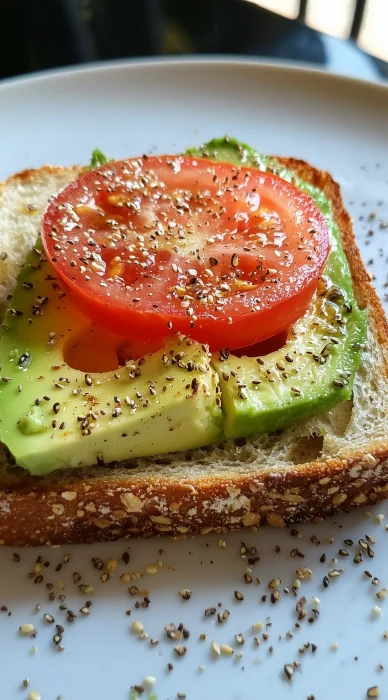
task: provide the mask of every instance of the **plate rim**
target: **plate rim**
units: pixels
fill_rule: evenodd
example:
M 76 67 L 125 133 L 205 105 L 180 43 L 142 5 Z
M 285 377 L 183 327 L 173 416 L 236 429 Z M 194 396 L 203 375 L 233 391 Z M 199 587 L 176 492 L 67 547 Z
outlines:
M 70 78 L 74 76 L 118 71 L 145 70 L 153 66 L 158 70 L 168 68 L 180 68 L 186 65 L 192 66 L 203 65 L 255 68 L 264 72 L 283 73 L 289 73 L 298 75 L 315 76 L 320 80 L 340 84 L 345 84 L 354 89 L 358 86 L 361 89 L 379 93 L 386 98 L 388 97 L 388 82 L 370 80 L 329 71 L 307 62 L 302 64 L 296 61 L 286 61 L 282 59 L 269 60 L 253 57 L 222 55 L 213 55 L 203 54 L 196 55 L 157 57 L 148 57 L 95 61 L 74 65 L 69 65 L 41 70 L 1 79 L 0 84 L 0 95 L 8 90 L 13 91 L 35 83 L 44 83 L 60 78 Z

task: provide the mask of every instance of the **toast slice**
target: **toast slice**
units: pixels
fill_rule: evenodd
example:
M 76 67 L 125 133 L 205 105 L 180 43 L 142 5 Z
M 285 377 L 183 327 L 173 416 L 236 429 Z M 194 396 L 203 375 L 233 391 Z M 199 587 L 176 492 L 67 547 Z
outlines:
M 388 495 L 388 324 L 378 296 L 372 286 L 356 245 L 349 216 L 344 208 L 339 187 L 327 172 L 318 171 L 302 161 L 282 158 L 283 163 L 305 180 L 321 188 L 331 201 L 351 270 L 355 293 L 360 307 L 368 309 L 368 339 L 361 366 L 355 380 L 353 400 L 340 405 L 329 413 L 282 432 L 245 440 L 231 441 L 183 453 L 54 473 L 44 477 L 33 477 L 13 463 L 5 448 L 1 448 L 0 485 L 0 542 L 14 546 L 94 541 L 166 533 L 177 536 L 190 532 L 203 533 L 266 523 L 275 526 L 305 520 L 322 521 L 326 515 L 347 510 L 356 506 L 376 503 Z M 18 173 L 0 186 L 0 307 L 3 311 L 19 270 L 39 231 L 41 216 L 49 198 L 79 174 L 79 168 L 47 167 Z

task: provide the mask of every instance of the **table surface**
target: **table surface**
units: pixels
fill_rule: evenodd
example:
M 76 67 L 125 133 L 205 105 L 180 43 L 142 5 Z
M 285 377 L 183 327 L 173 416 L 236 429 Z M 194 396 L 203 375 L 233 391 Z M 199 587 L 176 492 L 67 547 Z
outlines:
M 2 24 L 7 27 L 8 42 L 0 44 L 0 78 L 50 68 L 101 60 L 173 54 L 200 54 L 243 55 L 309 63 L 331 71 L 376 80 L 388 77 L 388 64 L 373 58 L 359 49 L 353 41 L 343 41 L 320 33 L 296 21 L 275 14 L 250 2 L 239 0 L 156 0 L 129 1 L 125 0 L 58 0 L 54 3 L 50 0 L 37 0 L 33 3 L 20 0 L 2 4 Z

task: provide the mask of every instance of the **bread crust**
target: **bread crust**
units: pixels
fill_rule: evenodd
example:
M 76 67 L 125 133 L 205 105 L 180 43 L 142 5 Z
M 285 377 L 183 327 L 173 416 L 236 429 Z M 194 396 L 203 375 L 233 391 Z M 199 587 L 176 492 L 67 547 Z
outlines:
M 70 472 L 43 478 L 32 477 L 25 474 L 0 477 L 0 544 L 16 546 L 98 541 L 157 534 L 183 536 L 189 532 L 206 534 L 211 531 L 252 527 L 266 523 L 273 526 L 281 526 L 294 522 L 311 520 L 315 522 L 323 521 L 327 515 L 347 511 L 357 506 L 377 503 L 388 496 L 388 438 L 368 445 L 344 458 L 320 459 L 290 467 L 270 467 L 259 470 L 256 475 L 207 473 L 182 479 L 181 475 L 138 474 L 123 470 L 118 475 L 107 467 L 97 467 L 84 479 Z M 350 265 L 355 294 L 360 306 L 368 309 L 369 317 L 384 354 L 384 371 L 388 378 L 388 323 L 379 298 L 371 283 L 357 247 L 350 218 L 344 207 L 339 186 L 327 172 L 318 170 L 301 160 L 280 158 L 281 162 L 305 180 L 321 188 L 332 203 L 334 215 L 340 229 L 342 242 Z M 11 178 L 28 179 L 37 171 L 25 171 Z

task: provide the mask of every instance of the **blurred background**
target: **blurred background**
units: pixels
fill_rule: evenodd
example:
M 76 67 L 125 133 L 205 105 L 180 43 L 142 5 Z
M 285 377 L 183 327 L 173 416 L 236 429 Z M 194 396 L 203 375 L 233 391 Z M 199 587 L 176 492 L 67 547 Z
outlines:
M 206 54 L 240 55 L 305 62 L 333 71 L 376 80 L 388 79 L 388 0 L 17 0 L 0 0 L 2 40 L 0 44 L 0 79 L 38 70 L 99 60 L 163 55 Z

